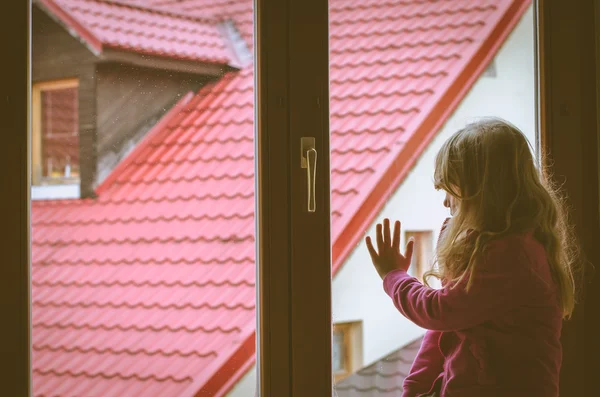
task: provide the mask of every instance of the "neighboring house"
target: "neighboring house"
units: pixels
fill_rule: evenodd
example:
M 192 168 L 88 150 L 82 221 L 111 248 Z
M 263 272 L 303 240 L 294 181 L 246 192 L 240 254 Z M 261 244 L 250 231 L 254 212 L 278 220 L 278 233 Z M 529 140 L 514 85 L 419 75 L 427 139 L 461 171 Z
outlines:
M 122 129 L 119 144 L 134 136 L 145 136 L 105 178 L 98 178 L 102 155 L 96 143 L 104 139 L 99 127 L 86 139 L 79 115 L 81 187 L 86 199 L 34 201 L 32 211 L 33 384 L 35 396 L 185 396 L 192 395 L 249 397 L 254 394 L 255 312 L 253 70 L 246 57 L 252 46 L 252 0 L 40 0 L 39 20 L 56 29 L 60 26 L 76 38 L 71 46 L 100 41 L 100 48 L 86 46 L 91 65 L 114 46 L 128 55 L 148 59 L 148 51 L 154 51 L 152 61 L 144 68 L 165 68 L 163 61 L 181 62 L 179 35 L 195 42 L 196 61 L 216 73 L 197 72 L 169 94 L 169 101 L 181 97 L 173 107 L 162 104 L 167 113 L 147 132 L 141 126 L 161 113 L 159 108 L 132 118 L 126 128 L 116 124 L 107 130 Z M 404 227 L 427 246 L 414 261 L 425 267 L 434 248 L 433 240 L 446 213 L 431 185 L 432 157 L 443 139 L 468 117 L 490 114 L 502 115 L 533 133 L 533 60 L 531 17 L 527 0 L 395 1 L 358 3 L 342 0 L 331 0 L 331 93 L 333 304 L 337 362 L 340 378 L 391 353 L 422 334 L 422 330 L 400 317 L 383 292 L 364 250 L 355 248 L 382 215 L 403 219 Z M 496 77 L 480 77 L 495 56 Z M 180 95 L 187 83 L 202 86 L 196 94 Z M 93 159 L 86 180 L 83 160 L 91 151 Z M 223 50 L 218 57 L 202 52 L 204 47 Z M 348 378 L 339 382 L 341 395 Z M 96 74 L 96 88 L 103 77 Z M 531 58 L 519 58 L 524 50 Z M 120 68 L 134 67 L 125 61 Z
M 403 390 L 402 385 L 418 352 L 422 341 L 422 337 L 420 337 L 374 363 L 366 367 L 347 377 L 336 384 L 334 397 L 399 397 Z
M 115 2 L 43 0 L 35 0 L 32 13 L 33 153 L 33 198 L 66 198 L 93 197 L 96 186 L 174 103 L 191 90 L 195 91 L 207 82 L 220 77 L 237 62 L 235 52 L 226 44 L 221 31 L 223 25 L 164 12 L 151 14 L 143 10 L 126 9 Z M 113 13 L 112 18 L 97 18 Z

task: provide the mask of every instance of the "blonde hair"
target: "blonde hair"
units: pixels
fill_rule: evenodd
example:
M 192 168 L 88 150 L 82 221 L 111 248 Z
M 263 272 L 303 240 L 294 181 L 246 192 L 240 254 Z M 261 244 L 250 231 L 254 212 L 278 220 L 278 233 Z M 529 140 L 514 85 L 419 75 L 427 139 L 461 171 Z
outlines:
M 427 272 L 424 278 L 436 277 L 455 286 L 468 276 L 466 290 L 471 287 L 479 258 L 489 241 L 510 234 L 532 231 L 534 236 L 545 248 L 553 279 L 558 288 L 564 317 L 570 317 L 575 304 L 575 281 L 574 273 L 578 260 L 578 250 L 573 231 L 568 224 L 564 199 L 545 173 L 536 166 L 530 144 L 520 130 L 506 121 L 496 118 L 487 118 L 468 125 L 453 135 L 444 143 L 435 159 L 434 185 L 438 189 L 443 189 L 458 200 L 456 212 L 441 236 L 436 249 L 437 268 Z M 477 231 L 475 239 L 466 233 L 471 230 Z

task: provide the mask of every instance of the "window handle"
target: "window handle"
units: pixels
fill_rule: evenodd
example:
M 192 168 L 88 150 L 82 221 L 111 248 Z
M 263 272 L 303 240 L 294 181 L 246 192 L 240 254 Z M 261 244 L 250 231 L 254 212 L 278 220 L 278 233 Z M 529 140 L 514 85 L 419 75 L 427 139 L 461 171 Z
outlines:
M 317 151 L 315 147 L 315 138 L 311 137 L 301 137 L 301 167 L 307 169 L 307 208 L 308 212 L 316 212 L 316 178 L 317 156 Z

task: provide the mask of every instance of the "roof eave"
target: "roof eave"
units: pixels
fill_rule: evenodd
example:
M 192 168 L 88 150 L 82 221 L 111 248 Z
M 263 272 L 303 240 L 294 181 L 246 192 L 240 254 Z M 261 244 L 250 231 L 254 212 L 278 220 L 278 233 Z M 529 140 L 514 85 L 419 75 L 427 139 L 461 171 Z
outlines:
M 219 77 L 225 73 L 234 69 L 226 63 L 221 63 L 209 62 L 198 60 L 191 60 L 145 54 L 138 51 L 127 51 L 105 45 L 103 52 L 99 58 L 99 62 L 116 62 L 133 65 L 141 67 L 164 70 L 168 70 L 176 72 Z
M 50 17 L 60 25 L 64 27 L 71 35 L 77 39 L 96 56 L 100 56 L 103 51 L 103 46 L 101 40 L 82 24 L 74 18 L 53 0 L 34 0 L 34 3 Z
M 255 362 L 256 345 L 255 341 L 256 337 L 256 332 L 252 331 L 248 337 L 244 338 L 241 344 L 231 353 L 219 359 L 214 364 L 213 368 L 215 369 L 207 379 L 197 379 L 182 393 L 181 397 L 200 397 L 204 396 L 225 397 L 242 377 L 251 369 Z
M 230 66 L 228 61 L 218 62 L 206 61 L 195 59 L 184 59 L 168 56 L 159 56 L 151 54 L 146 54 L 137 50 L 133 51 L 122 50 L 106 44 L 62 7 L 53 0 L 33 0 L 35 4 L 53 20 L 61 26 L 95 55 L 100 62 L 120 62 L 148 68 L 167 70 L 177 72 L 212 76 L 217 77 L 222 75 L 227 71 L 236 69 L 235 65 Z

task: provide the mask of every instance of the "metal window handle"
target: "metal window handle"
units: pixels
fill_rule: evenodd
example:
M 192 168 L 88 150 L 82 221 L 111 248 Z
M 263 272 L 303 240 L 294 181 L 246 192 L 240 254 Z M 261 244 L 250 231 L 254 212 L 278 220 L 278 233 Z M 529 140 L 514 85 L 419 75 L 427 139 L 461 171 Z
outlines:
M 301 140 L 301 167 L 307 169 L 307 197 L 308 201 L 307 208 L 308 212 L 316 212 L 316 178 L 317 156 L 317 151 L 315 148 L 315 138 L 309 137 L 303 137 Z
M 316 212 L 316 196 L 315 192 L 316 188 L 316 174 L 317 156 L 317 152 L 315 148 L 312 148 L 307 151 L 307 159 L 308 165 L 307 169 L 308 191 L 308 212 Z

